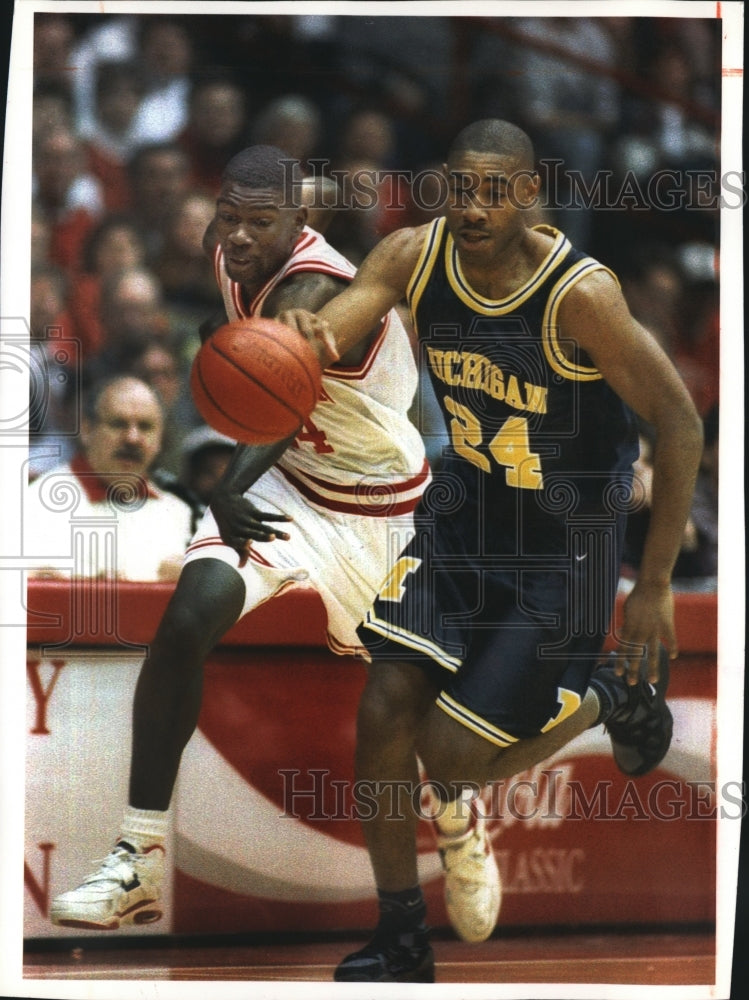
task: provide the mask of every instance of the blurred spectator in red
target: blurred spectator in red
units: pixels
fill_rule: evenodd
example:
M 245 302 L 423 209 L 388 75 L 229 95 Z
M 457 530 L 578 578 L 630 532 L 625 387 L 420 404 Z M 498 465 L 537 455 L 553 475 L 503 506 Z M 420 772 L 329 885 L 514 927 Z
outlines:
M 222 300 L 216 284 L 212 261 L 208 259 L 202 245 L 203 236 L 215 213 L 215 199 L 196 191 L 191 191 L 183 196 L 176 205 L 166 225 L 162 252 L 154 262 L 153 267 L 161 282 L 165 301 L 170 308 L 193 311 L 197 308 L 203 310 L 203 320 L 205 307 L 220 306 Z
M 31 247 L 30 264 L 31 270 L 50 264 L 51 240 L 51 227 L 46 215 L 39 204 L 34 201 L 31 212 Z
M 119 376 L 91 388 L 84 398 L 77 453 L 31 484 L 24 497 L 23 551 L 34 557 L 37 565 L 32 575 L 47 577 L 101 577 L 137 580 L 177 580 L 191 526 L 191 510 L 183 501 L 161 491 L 150 476 L 161 446 L 163 419 L 160 404 L 152 389 L 131 376 Z M 50 502 L 54 490 L 62 490 L 62 502 Z M 71 530 L 77 523 L 75 545 L 71 547 Z
M 67 302 L 69 290 L 69 282 L 63 270 L 50 265 L 33 268 L 31 275 L 29 315 L 33 340 L 43 341 L 50 329 L 63 327 L 70 330 L 70 318 L 67 311 Z
M 182 442 L 187 432 L 198 423 L 200 419 L 193 405 L 189 387 L 189 368 L 183 361 L 175 344 L 171 341 L 153 338 L 145 342 L 129 364 L 128 371 L 148 384 L 157 392 L 163 407 L 165 416 L 163 441 L 160 456 L 160 467 L 176 478 L 181 473 L 182 453 Z
M 53 80 L 42 80 L 34 86 L 32 101 L 32 149 L 36 147 L 40 138 L 56 128 L 60 127 L 75 131 L 74 122 L 73 105 L 69 90 L 66 86 Z
M 85 155 L 81 142 L 71 129 L 58 125 L 39 137 L 33 152 L 34 186 L 34 199 L 50 224 L 50 260 L 71 273 L 79 266 L 83 242 L 103 211 L 103 197 L 100 184 L 86 169 Z
M 409 186 L 407 180 L 390 174 L 395 150 L 395 130 L 393 120 L 389 115 L 375 107 L 363 106 L 353 110 L 342 123 L 337 151 L 333 163 L 334 175 L 342 191 L 341 201 L 345 209 L 335 214 L 330 226 L 329 241 L 355 264 L 359 264 L 388 228 L 398 228 L 398 223 L 392 220 L 407 206 Z
M 315 103 L 300 95 L 288 94 L 275 99 L 265 106 L 257 117 L 252 128 L 251 138 L 253 143 L 277 146 L 290 156 L 299 160 L 303 171 L 308 168 L 309 160 L 318 155 L 322 131 L 321 113 Z
M 108 211 L 120 211 L 128 208 L 131 198 L 130 187 L 126 164 L 139 142 L 134 130 L 134 120 L 142 94 L 142 88 L 136 66 L 128 62 L 101 61 L 96 70 L 95 118 L 82 128 L 80 133 L 84 141 L 90 170 L 100 181 L 103 191 L 105 207 Z
M 215 198 L 221 186 L 221 178 L 226 162 L 246 145 L 247 117 L 246 97 L 242 87 L 232 79 L 207 77 L 197 80 L 190 92 L 187 123 L 176 140 L 188 156 L 190 168 L 190 187 L 198 189 Z
M 98 66 L 102 62 L 133 61 L 137 55 L 137 36 L 140 17 L 133 15 L 121 15 L 108 14 L 102 17 L 93 18 L 80 35 L 75 44 L 72 57 L 75 70 L 73 77 L 73 91 L 75 122 L 78 130 L 86 134 L 96 117 L 95 104 L 96 82 Z
M 392 117 L 375 107 L 364 106 L 353 110 L 344 121 L 341 129 L 337 160 L 343 163 L 354 161 L 367 161 L 383 169 L 393 165 L 395 149 L 395 127 Z
M 164 309 L 160 285 L 152 271 L 143 267 L 132 267 L 106 276 L 101 287 L 100 312 L 102 344 L 96 355 L 85 359 L 83 372 L 86 384 L 130 369 L 134 359 L 140 352 L 145 344 L 154 339 L 168 340 L 170 333 Z
M 130 366 L 130 371 L 149 384 L 157 392 L 166 411 L 172 412 L 177 404 L 182 386 L 182 375 L 179 358 L 172 346 L 160 339 L 151 339 L 144 343 Z
M 687 283 L 682 305 L 682 323 L 674 354 L 675 363 L 690 392 L 700 414 L 706 417 L 719 401 L 720 375 L 720 342 L 719 287 L 716 280 L 706 276 Z
M 34 81 L 53 82 L 64 87 L 70 94 L 72 86 L 74 62 L 72 56 L 75 39 L 75 32 L 70 18 L 61 14 L 38 12 L 34 18 L 33 56 Z
M 620 273 L 624 293 L 633 314 L 656 338 L 671 358 L 684 381 L 701 415 L 705 416 L 719 398 L 719 319 L 717 282 L 703 267 L 685 266 L 687 255 L 683 246 L 673 253 L 670 248 L 659 247 L 641 247 L 638 259 L 630 262 Z M 705 246 L 706 255 L 712 256 L 711 248 Z
M 187 154 L 180 146 L 172 143 L 156 143 L 140 147 L 129 161 L 128 168 L 132 198 L 130 212 L 144 239 L 148 262 L 155 260 L 162 251 L 167 224 L 180 200 L 190 189 L 190 166 Z
M 656 248 L 649 250 L 643 246 L 639 258 L 620 274 L 622 286 L 630 309 L 635 318 L 653 334 L 672 360 L 680 332 L 681 304 L 684 293 L 684 279 L 673 254 L 666 248 Z
M 29 446 L 29 476 L 34 478 L 60 462 L 72 452 L 75 424 L 70 409 L 75 402 L 74 389 L 77 384 L 78 360 L 67 309 L 69 283 L 63 271 L 53 266 L 43 264 L 31 267 L 29 319 L 30 325 Z
M 142 80 L 145 92 L 134 122 L 134 131 L 140 143 L 166 142 L 174 139 L 187 124 L 190 87 L 190 72 L 193 59 L 193 46 L 191 37 L 185 26 L 177 20 L 156 15 L 141 17 L 140 22 L 140 35 L 136 45 Z
M 105 216 L 88 235 L 82 251 L 81 270 L 74 278 L 70 299 L 70 309 L 76 334 L 80 338 L 84 358 L 90 357 L 102 348 L 103 336 L 100 314 L 101 285 L 111 275 L 127 269 L 142 266 L 145 261 L 145 248 L 139 232 L 127 215 L 110 214 Z

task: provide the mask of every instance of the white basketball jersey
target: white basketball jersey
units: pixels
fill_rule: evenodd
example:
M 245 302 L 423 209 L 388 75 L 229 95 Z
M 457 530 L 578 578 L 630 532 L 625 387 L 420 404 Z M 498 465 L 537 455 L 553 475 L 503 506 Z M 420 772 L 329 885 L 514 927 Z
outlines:
M 336 364 L 323 372 L 322 391 L 317 406 L 290 448 L 284 454 L 277 465 L 287 478 L 304 496 L 323 506 L 339 511 L 388 517 L 412 510 L 428 482 L 429 476 L 422 439 L 407 415 L 417 388 L 418 374 L 408 336 L 394 309 L 385 318 L 363 361 L 354 368 Z M 246 302 L 241 286 L 226 274 L 222 249 L 217 245 L 214 257 L 215 273 L 230 321 L 262 314 L 262 307 L 271 291 L 291 274 L 306 271 L 326 273 L 350 281 L 356 269 L 317 232 L 305 227 L 287 263 L 268 281 L 251 302 Z

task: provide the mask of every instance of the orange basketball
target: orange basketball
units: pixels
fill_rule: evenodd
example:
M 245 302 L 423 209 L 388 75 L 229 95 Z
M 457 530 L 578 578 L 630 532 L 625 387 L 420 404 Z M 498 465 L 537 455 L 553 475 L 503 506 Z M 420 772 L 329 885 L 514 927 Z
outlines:
M 193 362 L 190 383 L 196 407 L 206 423 L 215 429 L 243 443 L 266 444 L 285 438 L 300 427 L 316 405 L 321 386 L 321 369 L 314 350 L 301 334 L 280 322 L 268 318 L 255 317 L 225 324 L 202 344 Z

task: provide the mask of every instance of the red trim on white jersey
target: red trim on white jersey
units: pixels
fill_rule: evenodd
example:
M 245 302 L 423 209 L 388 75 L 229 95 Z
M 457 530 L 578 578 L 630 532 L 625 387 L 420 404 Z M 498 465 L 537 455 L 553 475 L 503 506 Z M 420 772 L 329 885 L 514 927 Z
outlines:
M 228 319 L 243 319 L 260 314 L 263 301 L 272 289 L 292 274 L 308 272 L 323 273 L 348 281 L 352 279 L 355 272 L 353 265 L 341 258 L 342 263 L 336 263 L 317 253 L 298 259 L 299 255 L 310 251 L 322 242 L 322 237 L 313 230 L 305 230 L 297 242 L 287 264 L 268 280 L 255 296 L 248 307 L 245 302 L 242 286 L 229 277 L 226 272 L 222 248 L 218 243 L 214 250 L 214 271 L 219 288 L 227 289 L 236 316 Z M 352 366 L 335 365 L 325 369 L 324 376 L 344 381 L 352 381 L 364 378 L 373 364 L 390 324 L 389 314 L 384 318 L 381 328 L 371 342 L 365 356 L 359 364 Z
M 390 314 L 384 320 L 378 332 L 371 342 L 365 355 L 361 362 L 355 366 L 336 365 L 324 370 L 324 375 L 341 381 L 356 381 L 364 378 L 370 370 L 383 343 L 390 324 Z
M 366 647 L 357 645 L 353 646 L 342 643 L 328 630 L 326 634 L 327 636 L 327 641 L 331 651 L 339 655 L 346 655 L 361 658 L 366 657 Z
M 367 348 L 364 358 L 356 365 L 334 365 L 325 370 L 320 400 L 295 448 L 288 450 L 276 466 L 301 495 L 324 509 L 379 518 L 412 512 L 429 480 L 423 445 L 407 413 L 417 385 L 418 376 L 409 339 L 395 310 L 390 310 Z M 214 259 L 228 318 L 235 320 L 262 314 L 269 296 L 287 277 L 304 272 L 328 274 L 347 282 L 355 276 L 355 267 L 325 241 L 322 235 L 306 227 L 285 264 L 267 281 L 249 305 L 245 302 L 241 286 L 227 275 L 223 251 L 217 246 Z M 371 431 L 366 456 L 362 451 L 362 439 Z M 332 451 L 338 457 L 335 463 L 327 459 Z M 318 441 L 325 445 L 316 451 Z M 400 474 L 405 482 L 395 481 Z M 414 469 L 423 470 L 414 477 Z
M 337 512 L 380 517 L 391 517 L 413 512 L 431 476 L 426 458 L 420 473 L 410 479 L 393 483 L 374 478 L 369 482 L 365 481 L 354 486 L 347 486 L 297 471 L 293 473 L 282 466 L 278 467 L 287 480 L 304 496 L 318 505 Z
M 322 236 L 312 229 L 305 229 L 297 241 L 291 255 L 287 261 L 265 284 L 257 293 L 250 304 L 250 313 L 254 315 L 260 313 L 263 301 L 270 291 L 292 274 L 306 272 L 324 273 L 348 281 L 352 280 L 355 274 L 355 268 L 346 259 L 339 255 L 339 261 L 332 260 L 325 252 L 331 249 Z M 318 246 L 321 252 L 317 252 Z

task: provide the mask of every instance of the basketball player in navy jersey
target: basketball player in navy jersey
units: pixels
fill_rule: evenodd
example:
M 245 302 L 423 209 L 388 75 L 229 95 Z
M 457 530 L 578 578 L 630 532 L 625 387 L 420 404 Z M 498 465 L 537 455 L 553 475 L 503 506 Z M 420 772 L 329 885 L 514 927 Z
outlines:
M 332 336 L 339 352 L 349 349 L 383 312 L 406 297 L 451 441 L 442 464 L 416 511 L 417 534 L 398 560 L 359 631 L 372 660 L 358 715 L 356 779 L 380 790 L 379 806 L 363 824 L 379 896 L 380 918 L 372 941 L 340 963 L 335 979 L 347 981 L 432 981 L 435 970 L 417 872 L 416 828 L 420 817 L 409 796 L 420 780 L 419 758 L 432 786 L 431 809 L 443 862 L 447 913 L 461 938 L 477 942 L 491 935 L 499 912 L 500 884 L 478 795 L 487 782 L 511 777 L 539 763 L 589 727 L 605 722 L 617 764 L 627 775 L 642 775 L 659 764 L 670 745 L 672 719 L 665 701 L 669 659 L 677 655 L 670 579 L 688 513 L 701 451 L 701 424 L 685 387 L 657 342 L 632 318 L 612 272 L 570 245 L 561 232 L 526 221 L 540 191 L 531 142 L 511 123 L 489 119 L 466 127 L 454 140 L 445 168 L 450 193 L 444 216 L 425 226 L 393 233 L 372 250 L 349 287 L 317 313 L 292 312 L 281 315 L 313 341 Z M 627 597 L 614 662 L 597 665 L 615 599 L 621 542 L 637 446 L 635 413 L 654 427 L 656 436 L 652 515 L 638 581 Z M 402 788 L 397 819 L 390 798 Z

